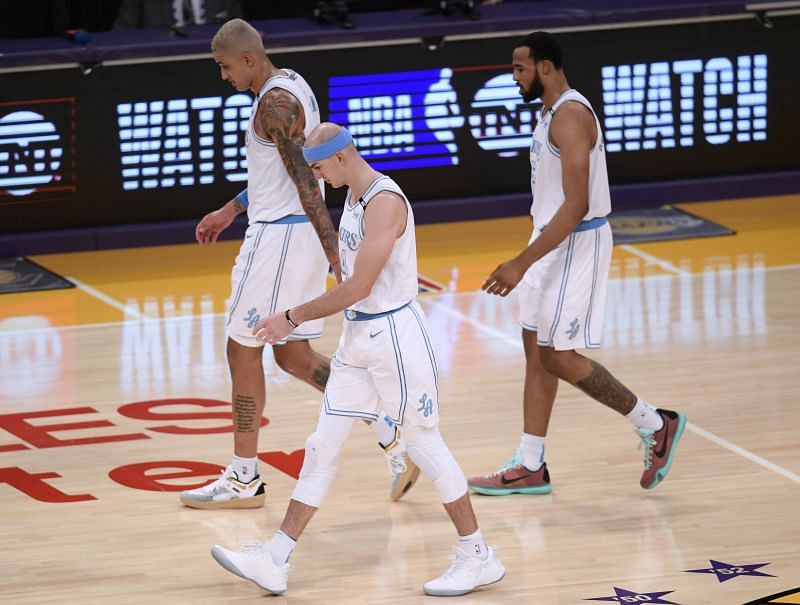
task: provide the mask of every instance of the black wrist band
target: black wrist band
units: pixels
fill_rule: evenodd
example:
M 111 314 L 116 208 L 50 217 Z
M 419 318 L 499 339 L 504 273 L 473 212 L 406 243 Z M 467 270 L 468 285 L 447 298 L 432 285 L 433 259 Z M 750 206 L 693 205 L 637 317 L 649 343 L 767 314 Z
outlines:
M 292 328 L 295 329 L 300 325 L 296 323 L 295 323 L 291 318 L 289 314 L 289 309 L 287 309 L 284 314 L 287 321 Z

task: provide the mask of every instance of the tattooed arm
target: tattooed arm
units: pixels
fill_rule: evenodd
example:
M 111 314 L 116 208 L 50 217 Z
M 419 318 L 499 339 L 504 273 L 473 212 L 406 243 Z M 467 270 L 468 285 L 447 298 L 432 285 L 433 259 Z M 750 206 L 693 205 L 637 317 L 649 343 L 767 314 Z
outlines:
M 289 175 L 296 186 L 305 212 L 317 233 L 327 258 L 336 276 L 337 282 L 341 282 L 341 273 L 338 252 L 338 238 L 329 213 L 321 194 L 319 184 L 305 160 L 302 153 L 305 137 L 303 131 L 305 120 L 301 103 L 288 91 L 278 88 L 274 88 L 267 92 L 260 102 L 258 112 L 260 123 L 266 135 L 275 143 Z
M 202 245 L 212 244 L 217 241 L 220 234 L 232 223 L 237 215 L 247 211 L 238 198 L 234 198 L 219 209 L 205 215 L 196 227 L 196 240 Z

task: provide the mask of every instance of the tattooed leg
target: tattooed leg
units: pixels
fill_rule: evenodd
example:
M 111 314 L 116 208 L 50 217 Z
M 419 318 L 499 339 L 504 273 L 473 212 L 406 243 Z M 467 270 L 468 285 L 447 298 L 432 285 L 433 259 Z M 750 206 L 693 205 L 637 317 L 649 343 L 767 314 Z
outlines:
M 589 396 L 621 414 L 626 415 L 634 408 L 637 398 L 632 392 L 600 364 L 573 351 L 556 351 L 551 348 L 541 348 L 543 365 L 553 374 L 579 388 Z
M 591 371 L 587 377 L 579 381 L 575 385 L 596 400 L 624 415 L 632 411 L 636 403 L 636 396 L 601 365 L 594 361 L 590 361 Z
M 302 380 L 323 393 L 330 374 L 330 359 L 318 353 L 312 349 L 308 341 L 289 341 L 283 345 L 274 347 L 273 349 L 276 361 L 279 367 L 296 378 Z M 364 420 L 367 425 L 373 425 L 372 421 Z
M 296 341 L 289 341 L 282 345 L 273 347 L 274 356 L 279 367 L 288 373 L 312 386 L 322 393 L 328 380 L 330 372 L 330 359 L 313 350 L 307 340 L 298 340 Z
M 227 349 L 232 382 L 232 391 L 234 434 L 234 452 L 239 457 L 255 457 L 257 453 L 259 427 L 265 404 L 265 384 L 262 360 L 263 347 L 249 347 L 241 345 L 229 338 Z

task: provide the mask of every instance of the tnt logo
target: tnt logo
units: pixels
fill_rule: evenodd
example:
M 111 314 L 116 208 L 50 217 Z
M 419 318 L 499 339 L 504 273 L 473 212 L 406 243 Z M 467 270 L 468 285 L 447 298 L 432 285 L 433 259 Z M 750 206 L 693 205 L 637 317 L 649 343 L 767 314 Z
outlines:
M 75 191 L 74 159 L 74 146 L 75 114 L 74 99 L 53 99 L 20 103 L 0 103 L 0 200 L 7 196 L 16 198 L 28 196 L 37 192 L 50 192 L 51 196 L 45 196 L 41 199 L 53 198 L 52 192 Z
M 482 149 L 496 153 L 501 157 L 515 157 L 530 144 L 532 132 L 538 120 L 538 114 L 542 104 L 538 100 L 531 104 L 526 103 L 519 93 L 518 85 L 514 82 L 512 74 L 508 73 L 493 77 L 477 92 L 472 103 L 472 111 L 468 118 L 471 133 Z

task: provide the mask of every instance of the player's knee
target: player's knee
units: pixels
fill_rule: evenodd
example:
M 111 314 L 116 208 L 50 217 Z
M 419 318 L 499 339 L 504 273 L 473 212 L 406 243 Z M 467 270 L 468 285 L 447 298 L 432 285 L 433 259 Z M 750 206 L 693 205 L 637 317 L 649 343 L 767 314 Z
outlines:
M 273 347 L 273 354 L 277 365 L 284 371 L 296 377 L 300 377 L 304 376 L 310 372 L 310 368 L 314 360 L 313 352 L 309 346 L 307 341 L 291 341 L 282 345 Z
M 323 438 L 315 431 L 306 441 L 305 455 L 303 464 L 293 498 L 310 506 L 319 507 L 323 500 L 330 486 L 337 471 L 343 444 L 330 441 Z
M 306 445 L 306 456 L 303 467 L 301 471 L 301 476 L 306 472 L 313 472 L 317 470 L 327 471 L 336 470 L 342 450 L 342 444 L 333 442 L 321 437 L 319 433 L 315 431 L 307 440 Z
M 262 368 L 262 353 L 263 347 L 251 347 L 245 346 L 229 338 L 226 349 L 228 364 L 232 374 L 238 371 L 251 371 L 254 367 L 258 368 Z
M 542 367 L 548 372 L 556 376 L 561 376 L 564 372 L 564 362 L 563 355 L 552 347 L 539 347 L 539 357 Z
M 443 503 L 449 503 L 458 499 L 467 492 L 467 484 L 463 472 L 445 443 L 436 427 L 430 428 L 408 427 L 403 433 L 407 443 L 407 451 L 410 458 L 418 465 L 425 476 L 431 480 Z
M 274 359 L 279 368 L 292 375 L 297 375 L 300 370 L 297 358 L 297 356 L 293 354 L 291 350 L 287 350 L 286 345 L 282 345 L 273 347 Z

